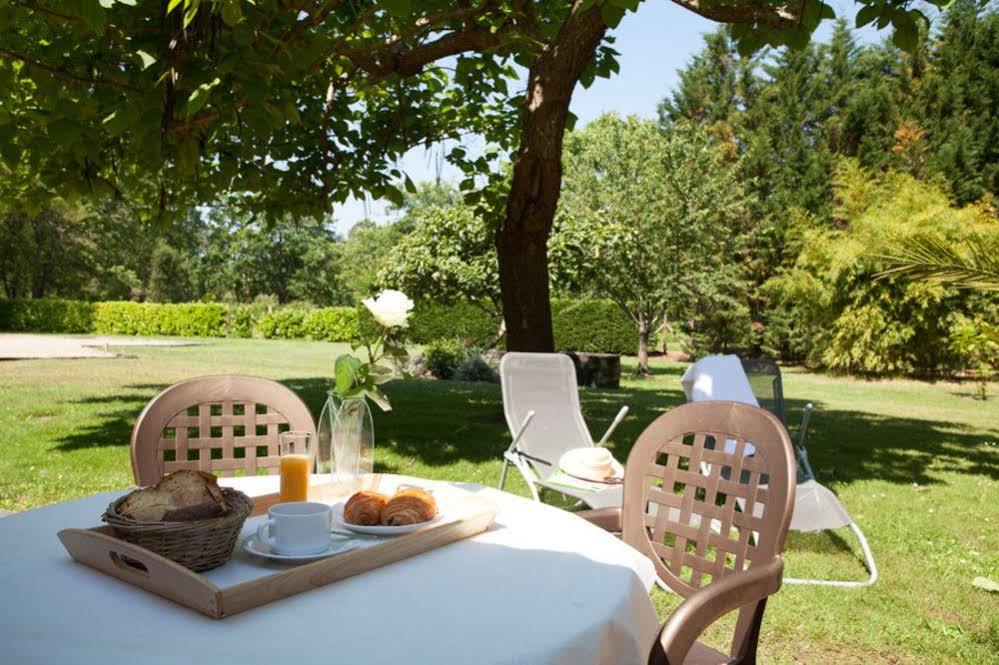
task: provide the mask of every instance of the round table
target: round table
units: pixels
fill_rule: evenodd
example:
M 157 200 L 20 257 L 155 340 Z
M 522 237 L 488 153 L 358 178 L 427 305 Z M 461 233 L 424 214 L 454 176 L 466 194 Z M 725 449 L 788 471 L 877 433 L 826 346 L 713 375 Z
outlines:
M 457 484 L 494 501 L 501 509 L 490 531 L 430 552 L 221 620 L 213 620 L 72 561 L 55 535 L 62 528 L 96 526 L 104 509 L 119 493 L 107 493 L 18 514 L 0 520 L 0 638 L 6 663 L 178 663 L 194 658 L 210 664 L 339 663 L 643 663 L 658 629 L 656 614 L 647 594 L 656 577 L 650 561 L 614 537 L 568 512 L 479 485 Z

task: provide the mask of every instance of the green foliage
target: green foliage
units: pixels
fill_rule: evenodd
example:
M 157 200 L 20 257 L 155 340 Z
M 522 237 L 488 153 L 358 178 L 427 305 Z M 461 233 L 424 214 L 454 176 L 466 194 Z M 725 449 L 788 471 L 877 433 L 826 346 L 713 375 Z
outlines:
M 561 298 L 552 301 L 555 349 L 565 351 L 578 351 L 635 354 L 635 327 L 632 321 L 612 302 L 605 300 L 580 300 L 568 298 Z
M 310 339 L 333 342 L 356 342 L 358 338 L 358 309 L 346 307 L 318 308 L 309 312 L 303 323 L 303 331 Z
M 438 379 L 447 380 L 453 378 L 456 371 L 469 354 L 469 349 L 461 339 L 438 339 L 426 345 L 425 349 L 427 369 Z
M 452 378 L 457 381 L 480 382 L 489 382 L 494 383 L 498 381 L 498 376 L 494 370 L 488 364 L 481 354 L 476 351 L 472 351 L 461 361 L 455 369 Z
M 523 3 L 517 0 L 470 4 L 461 0 L 385 0 L 379 3 L 326 3 L 301 7 L 308 20 L 276 0 L 250 2 L 189 0 L 162 2 L 56 2 L 47 12 L 19 3 L 4 4 L 0 19 L 5 38 L 0 70 L 0 139 L 5 163 L 16 164 L 0 197 L 46 199 L 53 191 L 66 198 L 127 192 L 144 217 L 176 216 L 197 205 L 212 205 L 229 192 L 246 192 L 245 204 L 273 219 L 287 213 L 298 217 L 324 210 L 362 192 L 400 205 L 409 182 L 394 166 L 398 157 L 414 146 L 476 133 L 506 152 L 516 150 L 525 96 L 509 93 L 523 71 L 557 51 L 580 23 L 599 31 L 579 79 L 584 86 L 619 69 L 612 36 L 603 34 L 640 6 L 636 0 Z M 802 47 L 821 21 L 834 17 L 831 6 L 819 0 L 805 0 L 792 8 L 777 0 L 698 5 L 698 13 L 717 20 L 738 23 L 731 33 L 744 54 L 768 44 Z M 863 0 L 867 18 L 893 27 L 898 45 L 912 49 L 923 15 L 898 0 Z M 489 163 L 454 151 L 448 158 L 471 176 L 488 171 Z
M 355 344 L 381 329 L 365 306 L 311 308 L 301 305 L 279 306 L 265 298 L 251 305 L 229 305 L 217 303 L 168 304 L 121 302 L 94 303 L 52 299 L 0 301 L 0 329 L 20 332 L 91 333 L 126 335 L 167 335 L 278 339 L 310 338 L 314 340 Z M 613 303 L 606 301 L 579 301 L 572 299 L 554 299 L 552 307 L 557 348 L 565 350 L 630 353 L 634 346 L 632 324 Z M 424 345 L 444 339 L 460 340 L 463 348 L 480 348 L 495 338 L 499 329 L 499 320 L 478 306 L 465 302 L 444 305 L 421 300 L 410 315 L 409 327 L 401 330 L 408 342 Z
M 289 339 L 304 338 L 306 334 L 306 320 L 310 313 L 306 310 L 297 308 L 283 308 L 263 313 L 257 320 L 254 329 L 255 336 L 267 339 Z
M 200 337 L 225 337 L 228 331 L 228 309 L 225 305 L 214 303 L 159 304 L 127 302 L 102 302 L 93 304 L 93 332 L 100 334 L 119 335 L 170 335 Z
M 184 259 L 176 249 L 164 243 L 157 246 L 150 259 L 150 273 L 149 280 L 146 290 L 149 300 L 153 302 L 183 302 L 189 298 L 190 291 L 188 270 Z
M 407 338 L 415 343 L 427 343 L 442 339 L 463 339 L 470 346 L 483 346 L 495 338 L 499 329 L 500 319 L 475 304 L 464 302 L 457 302 L 450 305 L 445 305 L 425 300 L 418 300 L 410 318 L 409 326 L 405 331 Z
M 976 379 L 978 396 L 984 401 L 987 396 L 988 381 L 999 369 L 999 324 L 995 321 L 994 313 L 991 321 L 979 316 L 972 318 L 958 315 L 952 326 L 948 340 L 951 350 L 959 356 L 966 369 L 972 371 Z
M 23 332 L 57 333 L 74 334 L 91 332 L 93 324 L 93 304 L 86 302 L 52 299 L 41 299 L 37 300 L 0 300 L 0 330 Z
M 668 320 L 690 318 L 694 313 L 690 306 L 723 290 L 737 291 L 741 283 L 739 271 L 722 269 L 734 259 L 746 221 L 745 196 L 733 165 L 705 128 L 683 121 L 662 129 L 654 122 L 606 114 L 566 138 L 565 178 L 556 233 L 552 240 L 550 254 L 555 257 L 556 279 L 574 290 L 613 300 L 635 323 L 640 372 L 647 372 L 647 352 L 650 336 Z
M 418 209 L 406 222 L 412 225 L 412 230 L 396 244 L 378 279 L 381 285 L 408 293 L 418 293 L 424 298 L 445 304 L 460 301 L 474 301 L 498 315 L 501 309 L 497 255 L 494 246 L 495 226 L 478 215 L 469 207 L 458 203 L 447 205 L 429 205 Z
M 869 374 L 905 374 L 946 371 L 958 363 L 947 343 L 948 321 L 953 313 L 979 311 L 995 301 L 995 296 L 958 291 L 941 285 L 893 276 L 875 278 L 886 268 L 885 251 L 908 238 L 930 233 L 952 246 L 959 246 L 970 236 L 995 233 L 999 226 L 993 210 L 986 206 L 951 207 L 946 192 L 903 173 L 874 177 L 852 161 L 841 162 L 834 183 L 838 204 L 836 214 L 844 228 L 807 230 L 800 255 L 792 268 L 768 281 L 763 291 L 795 319 L 795 331 L 805 342 L 804 356 L 812 363 L 845 372 Z

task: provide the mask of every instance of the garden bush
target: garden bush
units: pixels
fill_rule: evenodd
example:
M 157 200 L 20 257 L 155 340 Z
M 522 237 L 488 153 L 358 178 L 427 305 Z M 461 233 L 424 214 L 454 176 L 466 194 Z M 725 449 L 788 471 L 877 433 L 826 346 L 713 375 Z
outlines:
M 228 330 L 228 311 L 226 305 L 215 303 L 193 303 L 171 304 L 141 303 L 123 301 L 94 303 L 93 332 L 101 334 L 130 335 L 165 335 L 207 337 L 225 337 Z
M 306 334 L 305 321 L 310 312 L 300 309 L 280 309 L 263 313 L 257 320 L 254 329 L 255 335 L 267 339 L 287 339 L 304 338 Z
M 477 346 L 486 345 L 494 339 L 499 328 L 499 320 L 480 307 L 470 303 L 462 302 L 446 305 L 424 300 L 416 302 L 406 333 L 407 338 L 414 343 L 423 344 L 444 339 L 464 339 L 468 344 Z
M 631 354 L 636 354 L 638 342 L 638 334 L 635 326 L 625 313 L 612 302 L 601 300 L 582 301 L 566 299 L 556 299 L 552 301 L 553 319 L 553 328 L 556 349 L 561 350 Z
M 37 300 L 16 300 L 0 302 L 0 329 L 13 331 L 55 333 L 89 333 L 93 324 L 93 304 L 88 302 L 54 299 L 39 299 Z
M 355 308 L 347 307 L 330 307 L 313 310 L 307 315 L 303 324 L 305 334 L 312 339 L 333 342 L 349 342 L 356 341 L 358 334 L 358 312 Z
M 425 348 L 426 358 L 426 367 L 438 379 L 447 380 L 453 378 L 456 371 L 461 363 L 469 354 L 469 350 L 461 340 L 451 339 L 442 339 L 431 342 Z
M 283 306 L 264 301 L 247 304 L 200 303 L 146 303 L 119 301 L 93 303 L 78 301 L 41 299 L 0 301 L 0 330 L 60 333 L 92 333 L 122 335 L 163 335 L 281 339 L 307 338 L 332 342 L 357 342 L 362 328 L 375 335 L 379 329 L 365 306 L 310 309 L 299 304 Z M 557 349 L 599 352 L 635 353 L 637 335 L 629 319 L 610 301 L 584 301 L 557 298 L 553 303 L 553 325 Z M 423 301 L 417 303 L 405 333 L 407 341 L 418 344 L 428 344 L 442 340 L 459 340 L 464 353 L 452 365 L 452 372 L 465 356 L 464 348 L 482 348 L 494 339 L 498 329 L 498 320 L 480 307 L 470 303 L 440 304 Z
M 459 381 L 482 382 L 498 382 L 498 376 L 486 361 L 480 353 L 473 351 L 460 361 L 453 374 L 452 379 Z

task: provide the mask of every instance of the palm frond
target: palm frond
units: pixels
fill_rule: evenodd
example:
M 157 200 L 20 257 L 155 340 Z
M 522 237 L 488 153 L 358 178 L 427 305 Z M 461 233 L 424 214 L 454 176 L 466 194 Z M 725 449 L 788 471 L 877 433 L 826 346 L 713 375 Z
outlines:
M 961 243 L 952 243 L 940 236 L 932 234 L 920 234 L 899 240 L 889 253 L 879 256 L 888 261 L 890 267 L 877 275 L 879 279 L 893 275 L 905 275 L 918 280 L 922 280 L 962 289 L 999 291 L 999 237 L 976 234 L 970 235 Z

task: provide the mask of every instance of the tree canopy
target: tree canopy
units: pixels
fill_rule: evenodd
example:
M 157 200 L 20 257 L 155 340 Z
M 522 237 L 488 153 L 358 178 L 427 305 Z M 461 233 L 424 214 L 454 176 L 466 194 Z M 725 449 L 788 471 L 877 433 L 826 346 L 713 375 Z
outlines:
M 547 243 L 560 193 L 562 135 L 573 124 L 568 105 L 575 85 L 612 74 L 618 67 L 609 33 L 641 0 L 423 0 L 311 0 L 290 4 L 277 0 L 163 0 L 54 0 L 44 3 L 8 0 L 0 4 L 0 152 L 4 163 L 0 197 L 36 209 L 53 196 L 112 195 L 128 202 L 144 218 L 175 218 L 198 204 L 214 204 L 224 196 L 270 218 L 321 213 L 351 195 L 385 197 L 398 204 L 411 181 L 392 164 L 411 147 L 478 133 L 500 152 L 515 153 L 505 217 L 496 234 L 501 290 L 511 349 L 551 351 L 553 344 L 547 273 Z M 731 35 L 744 55 L 766 44 L 803 47 L 821 21 L 835 17 L 831 6 L 819 0 L 672 0 L 675 4 L 714 21 L 733 24 Z M 861 0 L 857 24 L 893 25 L 896 44 L 914 49 L 924 16 L 906 0 Z M 475 175 L 491 172 L 491 157 L 471 155 L 458 146 L 447 157 L 468 174 L 461 188 L 475 190 Z
M 684 122 L 662 129 L 654 122 L 606 115 L 567 137 L 565 185 L 552 251 L 567 281 L 583 291 L 613 300 L 635 323 L 638 341 L 639 372 L 647 373 L 649 335 L 670 318 L 691 315 L 697 304 L 724 289 L 725 282 L 738 277 L 739 265 L 734 260 L 734 248 L 746 224 L 745 194 L 737 180 L 733 163 L 725 161 L 723 150 L 712 142 L 709 131 Z

